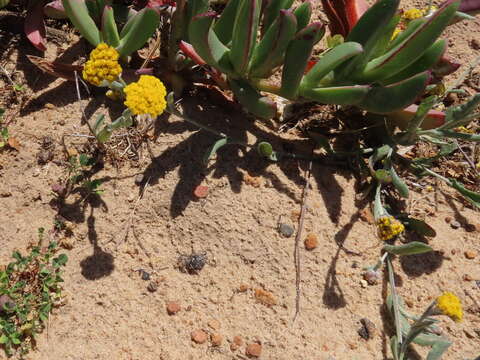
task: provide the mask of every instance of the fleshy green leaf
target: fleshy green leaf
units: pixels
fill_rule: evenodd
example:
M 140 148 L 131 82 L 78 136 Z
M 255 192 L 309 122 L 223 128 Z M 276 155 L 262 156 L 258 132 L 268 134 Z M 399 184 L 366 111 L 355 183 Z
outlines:
M 121 40 L 117 50 L 122 57 L 127 56 L 144 46 L 144 45 L 153 34 L 158 27 L 160 20 L 158 13 L 154 9 L 144 8 L 133 17 L 129 21 L 122 30 Z M 127 31 L 122 31 L 128 27 Z
M 103 41 L 109 45 L 113 47 L 117 47 L 120 42 L 117 26 L 115 21 L 113 9 L 111 6 L 106 6 L 103 13 L 102 20 L 102 30 L 101 28 L 102 33 Z
M 272 118 L 276 113 L 277 108 L 275 102 L 270 99 L 270 98 L 262 96 L 259 92 L 246 82 L 240 80 L 236 80 L 230 79 L 230 85 L 235 95 L 238 99 L 241 104 L 250 112 L 255 115 L 261 118 L 268 119 Z
M 218 140 L 208 149 L 203 158 L 203 162 L 204 164 L 208 164 L 209 160 L 214 156 L 215 156 L 218 150 L 219 149 L 225 145 L 228 144 L 228 138 L 222 138 Z
M 214 26 L 214 30 L 218 38 L 223 44 L 227 45 L 231 41 L 236 14 L 241 0 L 229 0 L 220 17 Z
M 99 44 L 101 39 L 100 32 L 97 27 L 94 21 L 90 16 L 86 3 L 82 0 L 63 0 L 63 4 L 65 11 L 69 18 L 72 23 L 75 27 L 89 43 L 96 47 Z
M 360 103 L 367 95 L 371 87 L 367 85 L 357 85 L 353 86 L 336 87 L 314 88 L 300 88 L 300 96 L 325 104 L 348 105 L 354 105 Z
M 422 242 L 415 241 L 406 244 L 400 245 L 384 245 L 383 250 L 396 255 L 409 255 L 420 254 L 430 252 L 434 250 L 428 245 Z

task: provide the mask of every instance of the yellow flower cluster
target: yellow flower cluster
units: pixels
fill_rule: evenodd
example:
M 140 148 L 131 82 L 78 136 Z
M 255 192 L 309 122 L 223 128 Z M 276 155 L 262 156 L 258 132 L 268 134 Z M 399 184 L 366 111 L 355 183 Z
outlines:
M 424 11 L 421 10 L 416 8 L 411 8 L 411 9 L 404 11 L 402 15 L 402 19 L 404 19 L 410 21 L 421 17 L 424 16 Z
M 83 78 L 87 81 L 96 86 L 99 86 L 104 79 L 110 82 L 115 81 L 123 70 L 118 62 L 119 55 L 117 51 L 113 48 L 104 43 L 100 43 L 91 53 L 89 58 L 84 67 L 83 74 Z
M 462 306 L 460 301 L 457 296 L 450 292 L 445 292 L 440 296 L 436 299 L 437 304 L 437 308 L 441 311 L 441 313 L 448 316 L 457 322 L 462 320 L 463 316 Z
M 381 218 L 377 222 L 378 230 L 378 234 L 381 239 L 385 241 L 391 239 L 405 230 L 404 225 L 400 222 L 391 216 L 386 216 Z
M 141 75 L 139 81 L 128 85 L 123 89 L 126 96 L 126 100 L 124 103 L 135 115 L 144 114 L 149 114 L 153 117 L 160 115 L 166 109 L 166 90 L 164 84 L 156 77 L 148 75 Z
M 413 8 L 407 10 L 402 13 L 401 18 L 399 24 L 394 31 L 392 35 L 391 40 L 395 39 L 398 35 L 400 33 L 404 30 L 410 21 L 423 17 L 429 14 L 429 13 L 438 9 L 435 5 L 430 7 L 427 7 L 423 9 Z

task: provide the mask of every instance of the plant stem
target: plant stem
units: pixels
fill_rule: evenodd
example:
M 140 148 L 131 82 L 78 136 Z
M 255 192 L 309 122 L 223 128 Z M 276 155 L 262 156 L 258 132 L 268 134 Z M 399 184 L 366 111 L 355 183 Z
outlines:
M 396 333 L 398 345 L 401 346 L 403 341 L 402 335 L 402 331 L 400 319 L 400 310 L 398 298 L 396 291 L 394 276 L 393 266 L 392 265 L 390 256 L 387 256 L 386 260 L 388 269 L 389 280 L 393 305 Z

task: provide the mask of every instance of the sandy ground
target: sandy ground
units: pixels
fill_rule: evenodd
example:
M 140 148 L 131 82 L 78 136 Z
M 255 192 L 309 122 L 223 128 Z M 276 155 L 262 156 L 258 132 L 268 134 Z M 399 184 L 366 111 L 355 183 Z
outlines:
M 24 80 L 34 95 L 8 129 L 21 145 L 18 151 L 0 151 L 0 263 L 6 263 L 14 249 L 22 250 L 35 241 L 38 227 L 50 229 L 57 212 L 65 218 L 74 235 L 64 240 L 72 244 L 65 276 L 66 305 L 54 311 L 48 328 L 38 340 L 38 349 L 27 357 L 32 360 L 75 359 L 175 360 L 192 359 L 245 359 L 246 344 L 262 344 L 262 359 L 368 360 L 389 358 L 388 336 L 392 334 L 391 322 L 383 309 L 386 279 L 372 286 L 362 283 L 362 267 L 376 263 L 382 245 L 375 234 L 375 226 L 361 218 L 359 210 L 369 206 L 356 200 L 355 180 L 350 173 L 321 164 L 314 164 L 301 246 L 301 312 L 294 323 L 295 296 L 294 237 L 282 238 L 277 229 L 279 218 L 296 229 L 307 163 L 289 160 L 277 164 L 264 161 L 253 150 L 245 151 L 235 146 L 222 149 L 206 170 L 201 159 L 214 138 L 173 117 L 162 119 L 156 129 L 158 139 L 149 142 L 151 153 L 144 146 L 137 160 L 122 162 L 116 168 L 107 160 L 93 178 L 105 178 L 102 197 L 83 198 L 81 194 L 73 194 L 58 210 L 53 207 L 51 185 L 66 176 L 62 135 L 87 134 L 86 126 L 80 126 L 81 112 L 74 85 L 39 73 L 25 58 L 26 53 L 35 54 L 23 40 L 19 49 L 0 58 L 6 69 Z M 462 298 L 466 317 L 460 324 L 442 317 L 443 333 L 455 342 L 443 359 L 473 359 L 480 355 L 480 254 L 473 259 L 466 259 L 465 251 L 480 251 L 480 221 L 478 213 L 457 201 L 445 187 L 439 185 L 433 193 L 412 188 L 410 204 L 414 212 L 424 215 L 438 234 L 428 242 L 436 252 L 394 260 L 399 291 L 411 312 L 420 313 L 443 291 L 453 291 Z M 235 108 L 213 106 L 201 91 L 192 103 L 198 106 L 191 112 L 196 118 L 252 143 L 259 137 L 281 147 L 282 139 L 238 113 Z M 453 37 L 449 51 L 462 59 L 473 59 L 477 53 L 471 47 L 471 40 L 479 38 L 480 24 L 479 20 L 450 28 Z M 208 263 L 196 274 L 184 273 L 178 267 L 179 256 L 193 253 L 206 253 Z M 55 140 L 54 159 L 43 166 L 37 163 L 37 155 L 45 135 Z M 203 344 L 192 343 L 191 332 L 198 329 L 222 336 L 221 346 L 212 346 L 210 339 Z M 368 318 L 377 326 L 376 336 L 364 341 L 358 333 L 361 318 Z M 81 102 L 89 114 L 105 111 L 102 97 Z M 309 233 L 316 234 L 320 245 L 313 251 L 305 251 L 302 240 Z M 66 136 L 65 147 L 82 151 L 86 138 Z M 453 229 L 445 219 L 476 225 L 478 230 Z M 208 197 L 198 200 L 192 194 L 198 184 L 209 186 Z M 165 306 L 174 300 L 182 308 L 176 315 L 169 315 Z M 242 345 L 231 347 L 236 335 L 243 339 Z M 147 271 L 151 278 L 143 281 L 139 268 Z M 295 141 L 294 147 L 305 148 L 307 141 Z M 52 43 L 48 54 L 53 57 L 57 49 Z M 260 299 L 254 295 L 264 290 L 266 295 Z M 426 349 L 417 348 L 421 359 Z M 139 174 L 143 174 L 143 181 L 137 184 Z

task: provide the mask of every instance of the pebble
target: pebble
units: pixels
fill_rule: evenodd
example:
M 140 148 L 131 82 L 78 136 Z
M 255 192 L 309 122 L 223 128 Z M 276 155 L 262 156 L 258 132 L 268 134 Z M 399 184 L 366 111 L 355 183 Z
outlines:
M 237 335 L 233 337 L 233 341 L 231 345 L 230 344 L 230 349 L 233 351 L 235 351 L 240 347 L 242 346 L 244 342 L 242 337 Z
M 287 238 L 292 236 L 294 232 L 294 231 L 293 227 L 287 224 L 283 223 L 281 225 L 280 223 L 278 230 L 281 235 Z
M 223 342 L 223 338 L 221 334 L 215 333 L 211 335 L 211 340 L 212 346 L 217 346 L 215 347 L 221 346 L 222 342 Z
M 141 275 L 141 279 L 145 281 L 151 280 L 150 279 L 150 274 L 146 271 L 142 269 L 139 270 L 139 271 Z
M 40 150 L 37 155 L 37 160 L 38 164 L 42 165 L 47 163 L 53 159 L 53 152 L 49 150 Z
M 477 254 L 477 252 L 473 250 L 468 250 L 466 251 L 465 252 L 465 256 L 466 258 L 471 260 L 476 258 Z
M 455 220 L 451 222 L 450 225 L 453 229 L 457 229 L 460 228 L 461 224 L 457 221 L 455 221 Z
M 208 338 L 208 336 L 206 332 L 202 330 L 198 329 L 191 332 L 191 340 L 198 344 L 202 344 L 206 342 Z
M 267 291 L 260 288 L 256 288 L 258 289 L 255 289 L 255 295 L 256 300 L 264 305 L 268 306 L 272 306 L 277 304 L 277 301 L 272 293 Z
M 196 187 L 194 191 L 194 195 L 198 198 L 205 198 L 208 196 L 208 192 L 209 188 L 208 187 L 203 185 L 200 185 Z
M 363 275 L 364 280 L 366 280 L 367 281 L 369 285 L 376 285 L 380 279 L 380 275 L 378 271 L 371 270 L 367 270 Z
M 261 354 L 262 348 L 261 344 L 256 343 L 252 343 L 247 345 L 246 350 L 245 352 L 247 356 L 252 357 L 258 358 Z
M 476 50 L 480 50 L 480 41 L 476 39 L 472 39 L 470 45 L 472 49 Z
M 309 233 L 306 238 L 304 242 L 304 243 L 306 250 L 310 251 L 315 249 L 318 245 L 318 241 L 317 236 L 313 233 Z
M 464 274 L 463 276 L 463 280 L 466 281 L 471 281 L 474 279 L 468 274 Z
M 152 292 L 152 293 L 157 291 L 158 290 L 158 286 L 157 282 L 153 281 L 152 281 L 148 284 L 147 289 L 148 291 Z
M 362 288 L 366 288 L 368 286 L 368 282 L 365 280 L 363 278 L 360 282 Z
M 219 330 L 221 325 L 219 321 L 215 319 L 211 319 L 213 320 L 208 321 L 208 326 L 214 330 Z
M 449 223 L 453 220 L 452 217 L 448 216 L 446 217 L 445 218 L 445 222 L 448 223 Z
M 374 323 L 368 319 L 366 318 L 361 318 L 360 322 L 362 326 L 358 331 L 358 333 L 363 339 L 367 340 L 372 339 L 375 337 L 376 333 L 376 327 Z
M 142 183 L 144 179 L 144 175 L 143 174 L 139 174 L 135 177 L 135 181 L 134 179 L 136 185 L 141 185 L 141 183 Z
M 241 284 L 239 287 L 239 292 L 246 292 L 250 287 L 249 285 L 245 284 Z
M 174 301 L 170 301 L 172 302 L 168 302 L 166 306 L 167 313 L 170 315 L 174 315 L 178 313 L 181 309 L 181 305 Z

